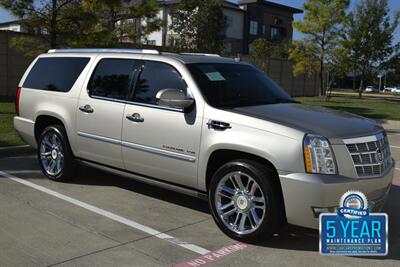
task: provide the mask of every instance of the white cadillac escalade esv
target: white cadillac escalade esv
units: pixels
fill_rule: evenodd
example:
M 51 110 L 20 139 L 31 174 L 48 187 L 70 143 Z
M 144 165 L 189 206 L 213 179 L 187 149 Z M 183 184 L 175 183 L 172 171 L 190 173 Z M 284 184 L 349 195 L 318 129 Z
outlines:
M 373 210 L 379 210 L 387 196 L 393 176 L 394 165 L 385 131 L 374 121 L 348 113 L 298 104 L 269 78 L 250 64 L 213 55 L 205 55 L 162 53 L 151 50 L 83 49 L 51 50 L 36 58 L 22 78 L 17 93 L 15 127 L 25 142 L 36 148 L 41 169 L 48 178 L 59 181 L 74 177 L 79 162 L 159 186 L 198 196 L 208 196 L 211 212 L 218 226 L 229 236 L 244 241 L 252 241 L 267 237 L 278 230 L 285 222 L 306 227 L 317 228 L 319 213 L 334 211 L 342 194 L 349 190 L 359 190 L 366 194 Z

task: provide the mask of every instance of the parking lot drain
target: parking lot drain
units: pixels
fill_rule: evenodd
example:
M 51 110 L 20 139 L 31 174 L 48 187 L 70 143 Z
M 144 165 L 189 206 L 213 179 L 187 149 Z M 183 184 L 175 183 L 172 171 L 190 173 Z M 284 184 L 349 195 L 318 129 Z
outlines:
M 6 172 L 0 171 L 0 175 L 14 181 L 32 188 L 65 201 L 108 218 L 141 231 L 153 236 L 171 243 L 201 255 L 205 255 L 211 252 L 206 249 L 201 247 L 184 241 L 176 238 L 167 234 L 161 232 L 152 228 L 138 223 L 113 213 L 94 206 L 70 197 L 49 189 L 31 182 L 24 179 L 19 178 Z

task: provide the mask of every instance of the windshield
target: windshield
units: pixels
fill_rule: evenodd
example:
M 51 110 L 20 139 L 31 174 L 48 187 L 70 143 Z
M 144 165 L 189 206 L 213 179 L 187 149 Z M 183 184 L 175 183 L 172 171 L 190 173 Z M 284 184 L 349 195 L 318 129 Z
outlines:
M 222 108 L 231 108 L 243 106 L 248 106 L 268 104 L 287 103 L 294 102 L 293 99 L 274 82 L 262 72 L 251 65 L 230 63 L 196 63 L 194 64 L 188 64 L 188 67 L 207 102 L 212 106 Z

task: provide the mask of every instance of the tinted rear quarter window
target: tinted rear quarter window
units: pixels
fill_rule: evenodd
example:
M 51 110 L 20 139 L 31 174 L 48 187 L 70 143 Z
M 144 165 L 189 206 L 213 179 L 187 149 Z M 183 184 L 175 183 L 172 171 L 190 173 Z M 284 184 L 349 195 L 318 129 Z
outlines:
M 51 57 L 47 58 L 39 58 L 34 65 L 28 75 L 22 87 L 33 89 L 46 90 L 60 92 L 66 92 L 70 91 L 79 76 L 88 63 L 91 58 L 69 57 Z

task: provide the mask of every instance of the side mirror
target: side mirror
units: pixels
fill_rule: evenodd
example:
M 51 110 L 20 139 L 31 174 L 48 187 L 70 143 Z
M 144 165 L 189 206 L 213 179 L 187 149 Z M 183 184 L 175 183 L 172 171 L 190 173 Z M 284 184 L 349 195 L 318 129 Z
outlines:
M 175 89 L 163 89 L 158 92 L 156 96 L 156 100 L 159 105 L 162 105 L 175 108 L 180 108 L 184 110 L 185 110 L 191 107 L 194 103 L 194 99 L 190 98 L 187 97 L 185 93 L 181 90 Z

